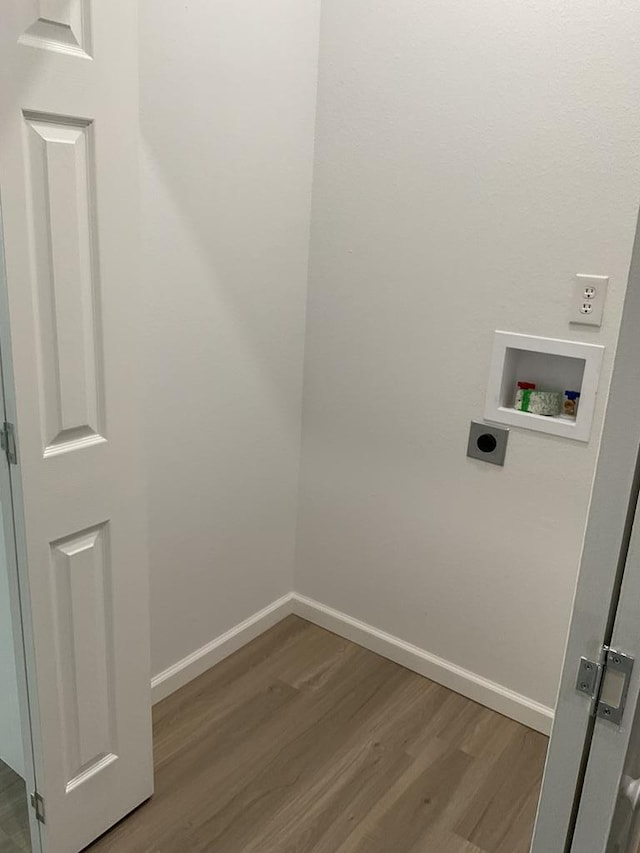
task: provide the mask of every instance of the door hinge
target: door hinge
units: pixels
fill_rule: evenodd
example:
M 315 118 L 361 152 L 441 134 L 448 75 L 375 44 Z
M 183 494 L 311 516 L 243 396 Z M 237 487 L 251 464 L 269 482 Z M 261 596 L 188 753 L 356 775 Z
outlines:
M 31 805 L 35 811 L 36 815 L 36 819 L 40 822 L 44 824 L 45 822 L 45 805 L 43 797 L 37 792 L 33 792 L 30 797 Z
M 15 432 L 15 428 L 13 424 L 9 422 L 4 422 L 0 429 L 0 446 L 7 456 L 9 463 L 17 465 L 17 454 Z
M 580 661 L 576 689 L 591 698 L 590 714 L 619 725 L 622 721 L 629 685 L 630 677 L 634 664 L 634 658 L 603 645 L 598 662 L 582 657 Z

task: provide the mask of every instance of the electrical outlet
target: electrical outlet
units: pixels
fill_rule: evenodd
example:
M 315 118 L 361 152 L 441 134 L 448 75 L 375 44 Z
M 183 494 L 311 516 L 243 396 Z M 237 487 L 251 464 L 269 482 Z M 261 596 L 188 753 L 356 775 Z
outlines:
M 609 278 L 605 276 L 597 276 L 578 274 L 575 279 L 572 302 L 572 309 L 570 319 L 571 323 L 597 326 L 601 326 Z

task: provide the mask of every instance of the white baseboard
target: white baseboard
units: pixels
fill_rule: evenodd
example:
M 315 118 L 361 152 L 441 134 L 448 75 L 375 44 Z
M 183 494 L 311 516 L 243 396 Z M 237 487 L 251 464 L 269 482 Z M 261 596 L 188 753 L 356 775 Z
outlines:
M 290 593 L 277 600 L 171 666 L 152 678 L 151 682 L 152 702 L 157 703 L 236 651 L 292 613 L 292 594 Z
M 502 714 L 542 733 L 549 735 L 554 715 L 553 709 L 491 681 L 376 628 L 304 596 L 294 593 L 291 599 L 292 610 L 295 614 L 366 648 Z
M 237 650 L 292 613 L 362 646 L 498 712 L 545 734 L 549 734 L 553 718 L 553 709 L 480 676 L 350 616 L 297 593 L 289 593 L 152 678 L 152 702 L 158 702 Z

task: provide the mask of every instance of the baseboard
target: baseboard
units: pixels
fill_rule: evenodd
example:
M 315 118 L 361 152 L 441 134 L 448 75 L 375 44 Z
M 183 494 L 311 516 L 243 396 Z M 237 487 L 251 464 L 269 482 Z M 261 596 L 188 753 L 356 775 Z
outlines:
M 500 713 L 542 733 L 549 734 L 553 718 L 553 709 L 491 681 L 376 628 L 304 596 L 295 593 L 291 596 L 290 607 L 295 614 L 362 646 Z
M 152 678 L 151 684 L 152 700 L 154 704 L 165 698 L 267 630 L 292 613 L 292 594 L 290 593 L 273 602 L 269 605 Z
M 156 703 L 221 661 L 292 613 L 362 646 L 498 712 L 545 734 L 549 734 L 553 719 L 553 709 L 524 696 L 339 611 L 297 593 L 290 592 L 152 678 L 152 701 Z

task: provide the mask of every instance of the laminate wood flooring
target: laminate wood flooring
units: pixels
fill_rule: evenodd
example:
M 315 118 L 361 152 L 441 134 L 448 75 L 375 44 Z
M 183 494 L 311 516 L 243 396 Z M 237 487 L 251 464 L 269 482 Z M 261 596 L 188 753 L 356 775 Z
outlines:
M 26 786 L 24 780 L 0 759 L 0 853 L 30 853 L 31 849 Z
M 94 853 L 528 853 L 547 744 L 546 737 L 483 707 L 404 668 L 297 617 L 290 617 L 154 707 L 154 742 L 156 790 L 154 797 L 87 849 Z

